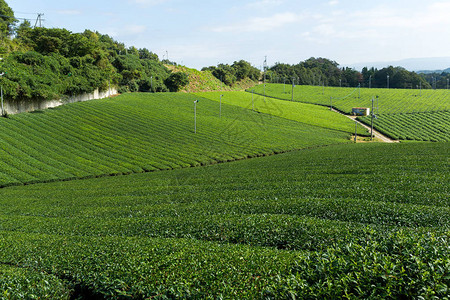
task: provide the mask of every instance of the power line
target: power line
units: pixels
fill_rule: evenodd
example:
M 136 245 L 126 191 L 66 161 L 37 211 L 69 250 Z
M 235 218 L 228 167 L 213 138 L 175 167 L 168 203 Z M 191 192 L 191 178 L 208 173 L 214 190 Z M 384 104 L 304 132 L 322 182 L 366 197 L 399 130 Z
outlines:
M 36 15 L 36 13 L 31 13 L 21 12 L 17 12 L 17 11 L 14 13 L 19 14 L 23 14 Z

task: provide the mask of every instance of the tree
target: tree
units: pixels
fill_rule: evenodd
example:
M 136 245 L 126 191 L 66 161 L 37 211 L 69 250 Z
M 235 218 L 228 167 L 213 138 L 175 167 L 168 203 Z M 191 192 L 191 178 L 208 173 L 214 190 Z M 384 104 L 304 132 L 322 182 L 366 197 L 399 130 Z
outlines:
M 15 18 L 13 10 L 12 10 L 4 0 L 0 0 L 0 31 L 2 39 L 8 36 L 12 35 L 14 25 L 17 21 Z
M 185 86 L 189 83 L 189 79 L 187 73 L 177 72 L 175 73 L 171 73 L 167 79 L 165 81 L 166 86 L 168 87 L 171 92 L 178 92 L 181 88 Z

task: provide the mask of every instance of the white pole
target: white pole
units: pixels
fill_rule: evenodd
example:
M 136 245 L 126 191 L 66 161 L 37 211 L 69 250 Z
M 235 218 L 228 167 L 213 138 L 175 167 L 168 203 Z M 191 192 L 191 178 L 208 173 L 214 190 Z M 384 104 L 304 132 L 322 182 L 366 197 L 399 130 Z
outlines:
M 220 107 L 219 116 L 221 119 L 221 100 L 223 95 L 220 95 Z
M 194 133 L 195 133 L 197 132 L 196 127 L 197 129 L 196 122 L 196 105 L 198 101 L 199 100 L 195 100 L 194 103 Z
M 3 117 L 4 115 L 4 109 L 3 94 L 3 90 L 1 85 L 1 112 Z

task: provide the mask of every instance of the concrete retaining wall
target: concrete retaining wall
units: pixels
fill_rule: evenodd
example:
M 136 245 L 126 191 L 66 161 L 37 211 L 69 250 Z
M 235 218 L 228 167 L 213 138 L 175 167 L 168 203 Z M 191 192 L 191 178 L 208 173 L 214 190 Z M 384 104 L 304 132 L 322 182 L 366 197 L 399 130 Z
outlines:
M 91 93 L 86 93 L 79 95 L 74 96 L 63 99 L 55 100 L 12 100 L 4 99 L 4 110 L 9 114 L 15 114 L 50 108 L 59 106 L 65 104 L 70 103 L 87 101 L 92 100 L 106 98 L 118 94 L 117 88 L 113 87 L 103 92 L 99 92 L 98 89 Z

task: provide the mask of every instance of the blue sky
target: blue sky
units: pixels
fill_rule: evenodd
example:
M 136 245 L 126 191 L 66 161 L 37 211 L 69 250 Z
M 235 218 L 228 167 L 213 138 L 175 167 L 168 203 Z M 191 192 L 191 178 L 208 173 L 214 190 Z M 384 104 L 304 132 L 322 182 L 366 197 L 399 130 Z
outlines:
M 279 61 L 294 64 L 311 57 L 325 57 L 346 65 L 362 62 L 389 61 L 420 57 L 450 57 L 450 0 L 379 0 L 375 1 L 337 0 L 296 1 L 274 0 L 183 1 L 179 0 L 78 0 L 74 1 L 56 0 L 5 0 L 15 12 L 16 17 L 31 19 L 32 26 L 36 19 L 36 13 L 44 13 L 44 27 L 62 27 L 74 32 L 81 32 L 88 29 L 107 34 L 129 46 L 144 47 L 157 54 L 162 59 L 168 54 L 170 60 L 198 69 L 220 63 L 232 63 L 243 58 L 259 68 L 262 64 L 266 55 L 269 66 Z

